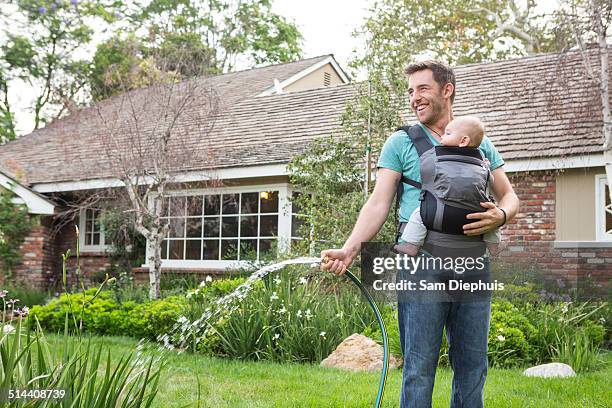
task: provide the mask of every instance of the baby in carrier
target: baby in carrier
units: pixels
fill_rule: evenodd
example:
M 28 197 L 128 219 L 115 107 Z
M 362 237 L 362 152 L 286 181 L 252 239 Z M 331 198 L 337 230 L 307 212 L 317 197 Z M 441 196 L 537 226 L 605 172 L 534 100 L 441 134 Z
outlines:
M 451 121 L 447 126 L 441 140 L 441 145 L 449 147 L 472 148 L 478 148 L 484 136 L 484 127 L 481 121 L 475 117 L 466 116 L 457 118 Z M 407 254 L 411 256 L 415 256 L 425 240 L 427 233 L 427 228 L 423 222 L 421 215 L 421 208 L 417 208 L 412 214 L 402 233 L 401 238 L 404 242 L 394 246 L 396 251 Z M 494 254 L 497 252 L 501 234 L 498 228 L 483 235 L 483 240 L 486 244 L 490 252 Z M 490 176 L 489 163 L 486 157 L 483 162 L 490 177 L 492 183 L 492 176 Z M 480 207 L 480 203 L 471 203 L 475 208 Z M 470 168 L 469 164 L 461 171 L 464 172 Z M 474 172 L 474 180 L 481 174 Z M 477 183 L 473 183 L 475 189 Z M 472 188 L 471 184 L 468 188 Z

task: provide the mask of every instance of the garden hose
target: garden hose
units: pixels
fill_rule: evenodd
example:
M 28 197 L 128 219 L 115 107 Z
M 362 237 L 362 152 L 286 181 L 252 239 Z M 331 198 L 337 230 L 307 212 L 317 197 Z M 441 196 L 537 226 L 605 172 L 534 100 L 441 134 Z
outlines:
M 381 335 L 383 343 L 383 364 L 379 387 L 374 407 L 379 408 L 381 405 L 388 372 L 389 355 L 388 344 L 388 340 L 385 325 L 380 312 L 373 298 L 359 279 L 348 270 L 344 273 L 361 291 L 368 301 L 376 317 L 381 331 Z M 327 263 L 328 259 L 326 256 L 322 263 Z

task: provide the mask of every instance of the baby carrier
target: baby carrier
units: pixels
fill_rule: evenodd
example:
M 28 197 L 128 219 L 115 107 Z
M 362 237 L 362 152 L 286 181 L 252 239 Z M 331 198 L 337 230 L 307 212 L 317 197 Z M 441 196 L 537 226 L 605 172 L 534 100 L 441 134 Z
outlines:
M 466 236 L 463 232 L 463 226 L 476 221 L 465 218 L 468 214 L 485 211 L 479 202 L 494 201 L 490 195 L 490 182 L 491 176 L 489 168 L 486 164 L 479 148 L 463 147 L 434 146 L 430 139 L 420 125 L 415 125 L 397 128 L 407 133 L 415 147 L 420 158 L 420 167 L 421 183 L 403 176 L 398 186 L 397 197 L 397 205 L 403 192 L 403 183 L 408 184 L 420 189 L 420 214 L 424 224 L 428 230 L 428 240 L 462 240 L 467 241 L 482 240 L 482 236 L 476 237 Z M 454 236 L 443 236 L 448 233 Z

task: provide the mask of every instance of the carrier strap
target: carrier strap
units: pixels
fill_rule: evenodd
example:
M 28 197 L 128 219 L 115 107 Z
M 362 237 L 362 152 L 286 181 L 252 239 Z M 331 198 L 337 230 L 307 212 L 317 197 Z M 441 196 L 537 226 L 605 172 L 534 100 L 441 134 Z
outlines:
M 396 129 L 396 131 L 404 131 L 409 137 L 416 149 L 419 157 L 434 146 L 429 137 L 420 125 L 416 124 L 411 126 L 403 126 Z M 401 179 L 398 184 L 396 192 L 395 219 L 395 224 L 399 226 L 399 214 L 400 202 L 404 187 L 403 184 L 408 184 L 418 189 L 422 189 L 422 183 L 408 178 L 402 175 Z

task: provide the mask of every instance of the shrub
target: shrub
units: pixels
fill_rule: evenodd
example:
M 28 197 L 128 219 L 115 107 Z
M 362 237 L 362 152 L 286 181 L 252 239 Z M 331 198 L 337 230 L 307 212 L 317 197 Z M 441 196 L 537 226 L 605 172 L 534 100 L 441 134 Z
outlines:
M 535 327 L 528 320 L 519 310 L 516 306 L 507 301 L 498 301 L 491 304 L 491 319 L 489 335 L 489 364 L 494 367 L 511 367 L 525 364 L 532 360 L 532 353 L 529 341 L 534 335 L 536 331 Z
M 117 302 L 112 291 L 102 291 L 94 298 L 96 290 L 91 289 L 84 292 L 73 294 L 65 294 L 52 300 L 46 305 L 32 307 L 30 313 L 37 318 L 44 329 L 58 332 L 63 330 L 66 316 L 70 317 L 69 331 L 76 332 L 81 326 L 83 331 L 103 335 L 124 335 L 140 338 L 144 337 L 154 339 L 160 334 L 169 330 L 183 312 L 186 304 L 185 298 L 178 296 L 170 297 L 150 302 L 140 303 L 133 301 Z M 34 318 L 29 318 L 30 325 L 34 325 Z M 82 311 L 82 323 L 78 321 Z M 85 303 L 85 307 L 81 306 Z
M 241 302 L 219 310 L 217 318 L 209 322 L 204 333 L 192 333 L 188 344 L 201 352 L 235 358 L 247 359 L 304 362 L 317 362 L 322 360 L 345 338 L 355 332 L 360 332 L 363 328 L 374 324 L 374 318 L 366 302 L 355 302 L 361 295 L 349 282 L 337 282 L 335 287 L 322 286 L 319 274 L 307 278 L 303 275 L 297 277 L 296 271 L 304 271 L 299 267 L 294 267 L 274 276 L 267 286 L 259 281 Z M 212 285 L 208 293 L 230 290 L 237 282 L 230 283 L 218 283 L 216 288 Z

